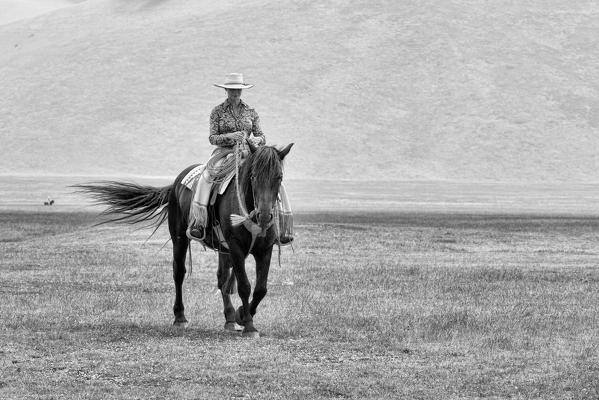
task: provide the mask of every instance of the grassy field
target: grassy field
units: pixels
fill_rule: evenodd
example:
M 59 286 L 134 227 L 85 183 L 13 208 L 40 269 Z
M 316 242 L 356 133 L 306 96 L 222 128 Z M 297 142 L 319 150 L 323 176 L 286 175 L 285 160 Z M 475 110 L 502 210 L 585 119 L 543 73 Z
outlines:
M 363 216 L 358 214 L 302 214 L 297 217 L 298 241 L 294 252 L 284 248 L 280 264 L 272 266 L 269 291 L 254 320 L 263 337 L 254 341 L 223 332 L 222 300 L 216 289 L 216 255 L 194 246 L 194 268 L 184 285 L 184 300 L 190 325 L 184 330 L 171 328 L 174 293 L 168 237 L 164 228 L 147 241 L 150 230 L 111 225 L 90 228 L 95 216 L 88 213 L 34 213 L 6 211 L 0 214 L 0 398 L 157 398 L 255 399 L 370 398 L 447 399 L 503 398 L 586 399 L 599 398 L 599 277 L 598 264 L 599 217 L 395 213 Z

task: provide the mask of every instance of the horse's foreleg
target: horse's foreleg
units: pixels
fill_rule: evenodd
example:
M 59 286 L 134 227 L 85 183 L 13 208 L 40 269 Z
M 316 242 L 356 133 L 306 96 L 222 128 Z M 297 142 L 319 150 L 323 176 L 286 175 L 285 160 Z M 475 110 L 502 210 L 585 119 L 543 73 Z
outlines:
M 263 254 L 257 255 L 255 253 L 254 257 L 256 262 L 256 283 L 249 310 L 250 314 L 253 316 L 256 314 L 257 306 L 265 296 L 267 292 L 267 284 L 270 265 L 272 253 L 272 249 Z
M 182 286 L 186 271 L 185 264 L 186 254 L 189 244 L 189 240 L 184 236 L 172 237 L 173 247 L 173 275 L 175 286 L 175 301 L 173 309 L 175 315 L 174 326 L 186 326 L 187 322 L 188 322 L 184 314 L 184 308 L 182 296 Z
M 218 286 L 223 299 L 225 321 L 224 330 L 237 331 L 237 326 L 235 322 L 235 309 L 231 300 L 231 295 L 236 291 L 236 282 L 235 277 L 232 271 L 231 259 L 228 255 L 220 253 L 219 256 L 219 264 L 217 272 Z
M 244 336 L 259 337 L 258 331 L 254 328 L 252 316 L 249 311 L 249 298 L 251 290 L 251 286 L 245 268 L 245 258 L 242 251 L 235 246 L 231 246 L 231 258 L 236 279 L 237 279 L 238 291 L 239 296 L 243 304 L 238 308 L 235 314 L 235 317 L 237 324 L 244 326 L 243 333 Z

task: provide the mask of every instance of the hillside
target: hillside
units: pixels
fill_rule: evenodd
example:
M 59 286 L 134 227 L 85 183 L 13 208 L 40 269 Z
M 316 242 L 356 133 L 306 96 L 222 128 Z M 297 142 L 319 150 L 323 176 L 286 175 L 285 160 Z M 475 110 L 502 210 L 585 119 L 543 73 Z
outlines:
M 0 25 L 0 146 L 0 170 L 5 174 L 131 174 L 173 176 L 190 163 L 209 157 L 208 116 L 212 107 L 225 99 L 223 90 L 211 86 L 229 72 L 242 72 L 255 87 L 244 92 L 244 99 L 259 111 L 269 143 L 297 143 L 287 164 L 290 179 L 426 180 L 529 182 L 599 182 L 599 7 L 593 1 L 535 0 L 525 2 L 499 1 L 326 1 L 252 0 L 247 2 L 182 0 L 91 0 L 41 15 Z
M 86 0 L 0 0 L 0 25 L 9 23 L 20 20 L 34 17 L 40 15 L 62 8 L 67 7 L 75 3 L 79 3 Z

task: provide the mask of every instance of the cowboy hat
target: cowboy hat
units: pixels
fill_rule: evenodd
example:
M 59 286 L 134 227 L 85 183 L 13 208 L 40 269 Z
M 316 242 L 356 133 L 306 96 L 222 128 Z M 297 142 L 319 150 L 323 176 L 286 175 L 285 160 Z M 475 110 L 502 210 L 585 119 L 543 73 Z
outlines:
M 227 89 L 248 89 L 254 86 L 253 84 L 245 84 L 242 73 L 229 73 L 225 78 L 225 83 L 221 84 L 214 84 L 215 86 Z

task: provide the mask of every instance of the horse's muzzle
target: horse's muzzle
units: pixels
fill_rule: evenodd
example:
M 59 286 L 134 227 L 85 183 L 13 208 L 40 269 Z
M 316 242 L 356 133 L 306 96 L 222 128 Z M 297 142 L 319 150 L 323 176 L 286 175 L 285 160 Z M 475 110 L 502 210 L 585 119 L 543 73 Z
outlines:
M 263 229 L 264 229 L 268 228 L 269 224 L 273 221 L 274 215 L 272 211 L 266 212 L 262 212 L 258 211 L 256 214 L 257 222 L 259 226 Z

